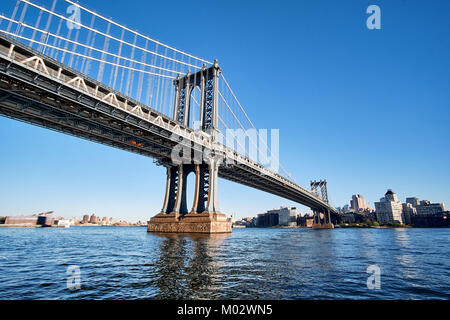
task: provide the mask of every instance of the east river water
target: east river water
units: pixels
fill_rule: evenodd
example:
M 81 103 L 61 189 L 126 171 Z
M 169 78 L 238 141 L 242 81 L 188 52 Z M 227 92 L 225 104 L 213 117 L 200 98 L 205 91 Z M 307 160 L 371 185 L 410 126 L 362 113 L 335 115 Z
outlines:
M 324 230 L 298 229 L 234 229 L 231 235 L 208 236 L 147 234 L 145 227 L 72 227 L 68 229 L 55 228 L 41 229 L 0 228 L 0 299 L 450 299 L 450 229 L 346 229 Z M 379 289 L 374 288 L 375 277 L 379 280 Z M 380 270 L 380 274 L 372 274 L 372 270 Z

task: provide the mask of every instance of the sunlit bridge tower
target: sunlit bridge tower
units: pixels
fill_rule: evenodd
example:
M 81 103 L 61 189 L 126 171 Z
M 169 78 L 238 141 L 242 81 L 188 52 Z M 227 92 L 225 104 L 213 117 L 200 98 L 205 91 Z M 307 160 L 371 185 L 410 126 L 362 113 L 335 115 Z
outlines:
M 313 229 L 326 229 L 335 228 L 331 221 L 331 215 L 329 209 L 317 209 L 313 208 L 314 218 Z M 328 197 L 327 186 L 327 180 L 320 180 L 318 181 L 310 181 L 311 192 L 323 200 L 324 202 L 329 203 Z
M 182 145 L 183 140 L 180 136 L 180 148 L 175 148 L 170 161 L 160 163 L 166 167 L 167 173 L 166 188 L 164 202 L 161 212 L 151 219 L 148 223 L 148 232 L 178 232 L 201 233 L 231 233 L 231 222 L 227 220 L 226 215 L 219 212 L 218 205 L 218 167 L 221 161 L 218 156 L 210 152 L 205 152 L 205 147 L 197 151 L 192 144 Z M 200 71 L 192 74 L 189 73 L 183 77 L 178 76 L 174 81 L 175 91 L 174 120 L 187 127 L 189 125 L 193 110 L 190 104 L 194 89 L 198 88 L 200 92 L 199 111 L 199 131 L 211 142 L 215 142 L 217 137 L 218 119 L 218 84 L 220 69 L 216 60 L 210 68 L 203 67 Z M 195 174 L 195 187 L 192 191 L 187 189 L 187 178 L 190 173 Z M 187 199 L 187 192 L 194 192 L 192 207 L 188 208 Z

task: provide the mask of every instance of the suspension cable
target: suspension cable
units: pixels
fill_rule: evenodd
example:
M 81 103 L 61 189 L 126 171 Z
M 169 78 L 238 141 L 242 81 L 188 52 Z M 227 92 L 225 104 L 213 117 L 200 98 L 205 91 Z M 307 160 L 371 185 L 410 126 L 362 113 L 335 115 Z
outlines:
M 179 53 L 195 59 L 201 62 L 208 64 L 213 64 L 213 63 L 198 57 L 196 57 L 192 55 L 182 51 L 170 46 L 164 44 L 156 40 L 150 38 L 138 32 L 121 25 L 116 22 L 101 15 L 93 11 L 86 8 L 75 2 L 68 0 L 63 0 L 65 1 L 80 8 L 80 9 L 84 10 L 89 13 L 104 20 L 121 28 L 132 33 L 157 44 Z
M 175 70 L 168 69 L 160 67 L 155 65 L 149 64 L 135 60 L 103 50 L 87 45 L 81 43 L 73 40 L 68 39 L 34 27 L 6 17 L 0 14 L 0 18 L 7 20 L 20 25 L 26 28 L 32 29 L 49 36 L 62 40 L 69 42 L 75 45 L 78 45 L 87 49 L 93 50 L 103 54 L 109 55 L 116 58 L 120 60 L 125 60 L 134 63 L 149 67 L 176 74 L 179 74 L 179 72 Z
M 70 19 L 66 17 L 51 11 L 45 8 L 35 4 L 27 0 L 19 0 L 26 3 L 42 11 L 46 12 L 55 16 L 63 20 L 69 21 L 71 23 L 79 26 L 113 40 L 127 45 L 135 48 L 139 50 L 147 52 L 151 54 L 156 55 L 162 58 L 177 62 L 197 69 L 201 69 L 201 67 L 194 65 L 168 57 L 135 45 L 122 40 L 90 27 L 86 26 L 79 22 Z
M 175 79 L 175 78 L 176 77 L 167 75 L 155 73 L 148 71 L 143 71 L 132 67 L 128 67 L 123 65 L 103 60 L 89 56 L 84 55 L 80 53 L 70 51 L 66 49 L 61 48 L 45 43 L 22 36 L 16 35 L 15 33 L 7 32 L 2 30 L 0 32 L 16 37 L 44 46 L 60 51 L 79 56 L 83 58 L 105 63 L 114 66 L 129 70 L 134 71 L 140 72 L 152 75 L 166 78 Z
M 240 108 L 249 122 L 255 130 L 257 130 L 247 114 L 239 101 L 228 83 L 225 78 L 222 72 L 221 75 L 221 76 L 224 81 L 224 82 L 230 91 L 230 92 L 238 104 Z M 281 168 L 289 177 L 295 181 L 295 180 L 287 171 L 281 164 L 278 158 L 274 156 L 271 150 L 268 146 L 266 142 L 262 139 L 261 138 L 258 132 L 259 131 L 256 131 L 257 133 L 258 136 L 263 142 L 269 151 L 272 156 L 275 157 L 278 163 Z
M 243 130 L 244 132 L 246 131 L 244 126 L 243 126 L 230 107 L 220 91 L 219 90 L 219 94 L 226 105 Z M 256 148 L 257 151 L 258 149 L 257 145 L 249 135 L 246 135 L 252 143 Z M 245 148 L 244 149 L 245 151 Z

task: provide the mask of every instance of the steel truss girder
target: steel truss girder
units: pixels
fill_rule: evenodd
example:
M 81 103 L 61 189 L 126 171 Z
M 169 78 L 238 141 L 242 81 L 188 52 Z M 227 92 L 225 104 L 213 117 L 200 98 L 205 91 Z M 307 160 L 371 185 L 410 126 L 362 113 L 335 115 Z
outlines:
M 47 115 L 43 117 L 42 112 L 35 113 L 27 112 L 32 106 L 38 106 L 39 109 L 44 107 L 43 103 L 30 102 L 26 104 L 26 107 L 19 107 L 20 103 L 16 109 L 12 103 L 8 104 L 3 103 L 1 105 L 0 112 L 4 109 L 9 109 L 9 112 L 2 112 L 12 118 L 16 117 L 29 123 L 36 123 L 44 126 L 47 125 L 53 129 L 56 129 L 50 124 L 52 123 L 62 127 L 69 127 L 73 130 L 79 130 L 92 135 L 96 135 L 104 143 L 105 138 L 118 143 L 125 144 L 136 137 L 124 132 L 117 133 L 110 129 L 106 129 L 97 124 L 88 122 L 72 115 L 58 115 L 56 118 L 48 115 L 49 109 L 46 109 Z M 163 158 L 170 156 L 171 150 L 170 148 L 156 145 L 150 141 L 143 142 L 148 146 L 152 148 L 152 151 L 146 150 L 141 150 L 140 154 L 150 153 L 152 157 Z M 127 150 L 133 149 L 131 145 L 126 147 Z M 68 130 L 60 130 L 65 132 Z

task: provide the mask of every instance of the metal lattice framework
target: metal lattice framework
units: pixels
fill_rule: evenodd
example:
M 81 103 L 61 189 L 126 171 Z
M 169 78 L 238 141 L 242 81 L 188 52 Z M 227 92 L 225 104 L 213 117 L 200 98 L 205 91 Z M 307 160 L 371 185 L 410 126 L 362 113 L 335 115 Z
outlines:
M 324 201 L 327 203 L 329 203 L 328 197 L 327 186 L 327 181 L 325 180 L 320 180 L 318 181 L 310 181 L 311 192 L 319 197 Z

